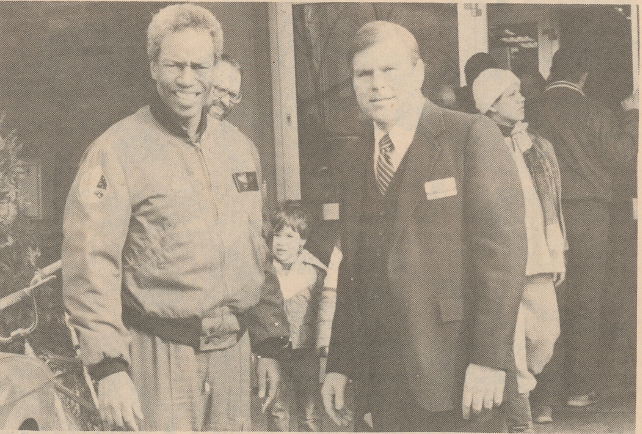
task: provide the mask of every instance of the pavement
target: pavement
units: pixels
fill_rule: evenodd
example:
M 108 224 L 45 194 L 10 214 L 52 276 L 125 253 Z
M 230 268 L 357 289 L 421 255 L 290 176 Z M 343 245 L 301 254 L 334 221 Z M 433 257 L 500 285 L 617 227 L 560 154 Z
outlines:
M 577 409 L 564 406 L 553 407 L 553 424 L 534 424 L 535 433 L 580 434 L 595 433 L 604 433 L 631 434 L 635 433 L 636 421 L 636 392 L 635 377 L 636 367 L 634 357 L 631 353 L 630 347 L 628 352 L 624 350 L 622 345 L 615 345 L 615 350 L 605 357 L 603 366 L 605 367 L 598 392 L 599 400 L 597 404 L 588 407 Z M 266 431 L 266 416 L 261 414 L 258 399 L 253 397 L 253 427 L 255 431 Z M 334 432 L 343 431 L 352 431 L 352 426 L 342 428 L 337 426 L 326 416 L 323 423 L 324 431 Z
M 628 387 L 622 389 L 611 388 L 607 394 L 603 394 L 598 403 L 592 406 L 580 409 L 575 409 L 567 407 L 554 407 L 553 412 L 553 424 L 534 424 L 535 433 L 583 434 L 592 433 L 613 433 L 622 434 L 635 433 L 635 391 Z M 266 431 L 265 416 L 261 414 L 255 398 L 253 405 L 253 427 L 255 431 Z M 334 432 L 343 431 L 352 431 L 352 427 L 342 428 L 335 425 L 329 418 L 324 417 L 324 431 Z

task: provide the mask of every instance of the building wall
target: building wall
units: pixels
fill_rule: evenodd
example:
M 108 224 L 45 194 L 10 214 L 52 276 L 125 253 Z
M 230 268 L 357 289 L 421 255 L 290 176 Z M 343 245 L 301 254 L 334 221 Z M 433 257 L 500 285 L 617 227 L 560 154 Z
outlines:
M 62 217 L 66 196 L 85 148 L 109 126 L 147 103 L 150 93 L 154 91 L 145 50 L 145 31 L 151 17 L 164 4 L 148 2 L 0 2 L 0 109 L 6 110 L 3 130 L 15 130 L 28 155 L 42 160 L 43 220 L 36 222 L 41 233 L 46 259 L 55 259 L 59 253 Z M 243 100 L 230 119 L 255 142 L 260 151 L 264 172 L 268 182 L 269 200 L 273 201 L 275 180 L 269 42 L 266 3 L 201 3 L 218 17 L 224 29 L 225 51 L 237 58 L 244 67 Z

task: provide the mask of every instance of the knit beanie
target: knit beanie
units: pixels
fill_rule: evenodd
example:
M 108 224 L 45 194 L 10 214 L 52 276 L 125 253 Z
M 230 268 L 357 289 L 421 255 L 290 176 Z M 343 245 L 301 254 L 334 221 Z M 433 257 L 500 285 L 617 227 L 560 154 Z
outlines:
M 509 70 L 491 68 L 484 71 L 475 79 L 472 89 L 476 107 L 480 113 L 485 114 L 499 97 L 513 84 L 520 84 L 520 80 L 514 73 Z

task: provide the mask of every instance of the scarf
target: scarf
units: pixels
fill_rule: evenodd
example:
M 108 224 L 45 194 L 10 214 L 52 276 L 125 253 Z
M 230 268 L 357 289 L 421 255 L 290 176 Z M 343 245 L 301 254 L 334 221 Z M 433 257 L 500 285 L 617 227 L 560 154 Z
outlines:
M 544 152 L 536 146 L 533 146 L 533 142 L 527 131 L 528 123 L 521 122 L 517 122 L 513 128 L 503 125 L 497 124 L 505 137 L 512 137 L 513 146 L 522 152 L 523 157 L 532 179 L 541 204 L 546 228 L 552 225 L 560 225 L 557 195 L 557 189 L 555 183 L 555 174 L 552 165 Z

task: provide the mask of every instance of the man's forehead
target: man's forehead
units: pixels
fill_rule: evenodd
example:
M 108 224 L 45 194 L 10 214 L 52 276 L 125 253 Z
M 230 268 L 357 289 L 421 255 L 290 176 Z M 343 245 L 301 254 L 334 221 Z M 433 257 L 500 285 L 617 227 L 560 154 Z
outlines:
M 240 86 L 241 78 L 241 74 L 239 70 L 234 66 L 224 61 L 220 61 L 215 65 L 214 76 L 215 81 L 225 82 L 223 83 L 235 86 Z
M 366 59 L 381 62 L 393 60 L 397 63 L 405 60 L 412 61 L 411 49 L 398 38 L 393 38 L 379 41 L 356 53 L 353 58 L 353 65 L 355 60 L 361 60 Z
M 215 66 L 215 72 L 221 75 L 234 76 L 240 76 L 240 71 L 234 66 L 228 62 L 223 60 L 219 60 Z
M 187 59 L 197 57 L 202 60 L 214 60 L 214 44 L 210 35 L 205 30 L 192 28 L 187 28 L 174 32 L 168 33 L 162 40 L 160 46 L 159 58 L 164 58 L 168 57 L 181 59 L 183 58 Z

